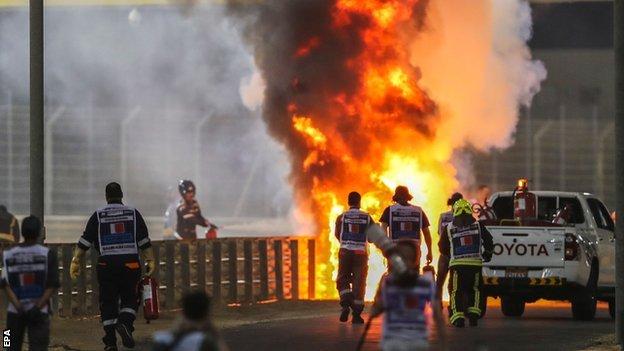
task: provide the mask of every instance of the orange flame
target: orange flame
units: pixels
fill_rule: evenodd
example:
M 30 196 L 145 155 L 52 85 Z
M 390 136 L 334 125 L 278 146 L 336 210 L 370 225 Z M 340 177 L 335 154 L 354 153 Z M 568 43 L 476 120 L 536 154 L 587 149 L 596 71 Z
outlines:
M 328 106 L 304 115 L 296 100 L 289 103 L 288 110 L 291 114 L 293 127 L 304 141 L 307 153 L 298 167 L 311 178 L 311 198 L 313 214 L 321 232 L 318 248 L 319 264 L 317 268 L 317 296 L 321 298 L 337 298 L 334 282 L 336 275 L 339 244 L 334 235 L 334 220 L 345 208 L 343 204 L 347 193 L 354 190 L 363 192 L 362 207 L 377 219 L 390 200 L 392 192 L 397 185 L 407 185 L 414 196 L 414 202 L 422 206 L 434 225 L 438 214 L 445 209 L 444 204 L 448 194 L 457 187 L 454 168 L 449 164 L 451 146 L 437 142 L 434 132 L 439 121 L 436 105 L 418 85 L 420 71 L 411 65 L 405 29 L 415 14 L 419 1 L 343 0 L 337 2 L 333 9 L 333 27 L 338 33 L 355 22 L 367 22 L 359 31 L 364 48 L 344 65 L 353 72 L 359 83 L 354 91 L 339 93 L 320 103 Z M 366 297 L 372 298 L 379 280 L 386 268 L 382 255 L 375 249 L 371 249 Z M 302 44 L 306 56 L 323 43 L 315 41 L 315 45 Z M 328 115 L 317 115 L 324 109 Z

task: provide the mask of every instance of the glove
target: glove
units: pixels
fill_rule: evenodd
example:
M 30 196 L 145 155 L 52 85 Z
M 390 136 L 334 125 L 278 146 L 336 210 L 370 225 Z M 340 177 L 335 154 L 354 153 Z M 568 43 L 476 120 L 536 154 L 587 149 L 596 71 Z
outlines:
M 432 255 L 431 251 L 428 251 L 426 258 L 427 261 L 427 265 L 430 265 L 432 261 Z
M 145 274 L 147 276 L 152 276 L 156 269 L 156 262 L 154 256 L 153 248 L 151 246 L 141 251 L 141 258 L 143 263 L 147 265 L 147 266 Z
M 26 317 L 28 321 L 34 324 L 38 324 L 44 320 L 45 316 L 45 315 L 39 308 L 35 306 L 26 312 Z
M 484 251 L 482 254 L 483 261 L 486 262 L 490 262 L 492 258 L 492 252 L 490 251 Z
M 80 263 L 81 257 L 84 256 L 84 250 L 83 250 L 78 247 L 77 246 L 74 250 L 74 254 L 72 260 L 71 259 L 70 272 L 70 276 L 72 280 L 76 280 L 80 274 L 81 270 Z

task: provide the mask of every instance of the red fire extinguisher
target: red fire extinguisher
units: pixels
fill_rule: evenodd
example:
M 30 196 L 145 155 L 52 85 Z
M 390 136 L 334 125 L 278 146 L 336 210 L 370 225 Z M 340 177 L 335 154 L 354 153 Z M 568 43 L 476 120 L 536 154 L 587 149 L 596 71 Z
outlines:
M 139 287 L 142 298 L 143 308 L 143 314 L 146 321 L 148 324 L 152 320 L 159 319 L 158 282 L 153 278 L 148 276 L 144 276 L 139 283 Z
M 216 239 L 217 237 L 217 231 L 218 227 L 216 225 L 212 224 L 211 223 L 205 234 L 206 239 Z
M 528 190 L 528 180 L 524 178 L 518 179 L 518 184 L 514 191 L 513 197 L 514 205 L 514 219 L 521 221 L 527 219 L 535 219 L 537 216 L 536 210 L 537 206 L 536 196 Z

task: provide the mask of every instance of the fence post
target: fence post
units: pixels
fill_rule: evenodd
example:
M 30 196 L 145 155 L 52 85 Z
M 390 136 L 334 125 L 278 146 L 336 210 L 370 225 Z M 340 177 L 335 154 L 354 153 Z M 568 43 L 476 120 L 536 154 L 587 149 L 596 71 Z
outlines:
M 62 303 L 63 317 L 72 317 L 71 299 L 72 301 L 72 286 L 70 272 L 70 268 L 72 256 L 72 247 L 69 245 L 62 245 L 62 258 L 63 266 L 61 283 L 63 295 L 62 298 Z
M 253 288 L 253 244 L 251 240 L 244 240 L 244 270 L 245 292 L 245 301 L 249 303 L 254 303 Z
M 56 312 L 58 311 L 59 303 L 59 289 L 56 289 L 51 298 L 51 305 L 52 311 Z M 54 255 L 57 259 L 57 264 L 60 263 L 59 258 L 58 260 L 59 254 L 58 256 L 59 252 L 57 246 L 53 245 L 48 246 L 51 254 Z M 1 305 L 2 307 L 2 302 L 0 302 L 0 312 L 3 311 Z M 2 262 L 2 254 L 0 251 L 0 262 Z
M 161 281 L 160 280 L 160 268 L 161 264 L 160 257 L 160 244 L 158 243 L 152 242 L 153 252 L 154 252 L 155 268 L 153 275 L 153 277 L 156 281 L 159 286 L 160 286 Z
M 212 247 L 212 270 L 213 278 L 212 276 L 213 288 L 213 298 L 216 303 L 220 303 L 221 301 L 222 269 L 221 264 L 222 266 L 221 241 L 214 241 Z
M 76 311 L 78 316 L 85 315 L 87 311 L 86 306 L 86 255 L 83 255 L 80 259 L 80 267 L 81 267 L 79 276 L 77 282 L 76 286 L 77 294 L 77 307 Z
M 308 299 L 314 299 L 315 297 L 315 239 L 309 239 L 308 242 Z
M 298 241 L 299 240 L 295 239 L 290 241 L 291 263 L 291 294 L 293 300 L 299 300 L 299 268 Z
M 197 243 L 197 283 L 199 291 L 206 291 L 206 240 L 199 240 Z
M 166 276 L 166 307 L 169 309 L 173 308 L 175 301 L 175 263 L 174 250 L 175 252 L 174 242 L 165 242 L 165 250 Z
M 276 292 L 276 298 L 281 301 L 284 297 L 283 276 L 283 254 L 282 245 L 283 247 L 282 239 L 278 239 L 274 241 L 275 266 Z
M 91 294 L 91 303 L 90 310 L 92 314 L 99 314 L 99 285 L 97 277 L 97 273 L 98 255 L 96 250 L 92 247 L 90 256 L 91 268 L 91 277 L 90 281 L 92 293 Z
M 269 296 L 269 285 L 268 262 L 268 253 L 267 240 L 261 240 L 258 242 L 259 260 L 259 265 L 260 287 L 260 300 L 268 300 Z
M 229 288 L 229 299 L 232 304 L 238 301 L 238 294 L 237 285 L 238 281 L 237 274 L 237 243 L 235 239 L 233 239 L 228 242 L 228 266 Z
M 188 291 L 190 288 L 190 258 L 189 247 L 188 243 L 185 242 L 180 244 L 179 248 L 180 248 L 180 261 L 181 277 L 181 285 L 183 293 Z

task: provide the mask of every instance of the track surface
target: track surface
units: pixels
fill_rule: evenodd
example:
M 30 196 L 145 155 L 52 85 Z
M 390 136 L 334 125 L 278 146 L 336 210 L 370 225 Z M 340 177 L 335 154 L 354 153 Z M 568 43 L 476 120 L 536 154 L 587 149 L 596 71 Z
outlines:
M 613 332 L 614 325 L 605 307 L 600 305 L 596 320 L 589 322 L 572 321 L 569 304 L 541 305 L 528 305 L 524 316 L 518 319 L 503 317 L 498 306 L 489 306 L 487 315 L 477 328 L 467 328 L 461 329 L 446 327 L 448 350 L 502 350 L 506 351 L 519 350 L 579 350 L 590 346 L 595 338 Z M 223 334 L 230 349 L 240 351 L 278 350 L 319 351 L 341 351 L 354 350 L 364 326 L 338 322 L 337 315 L 331 316 L 292 320 L 259 323 L 224 330 Z M 371 328 L 363 350 L 375 350 L 379 349 L 380 325 L 376 320 Z

